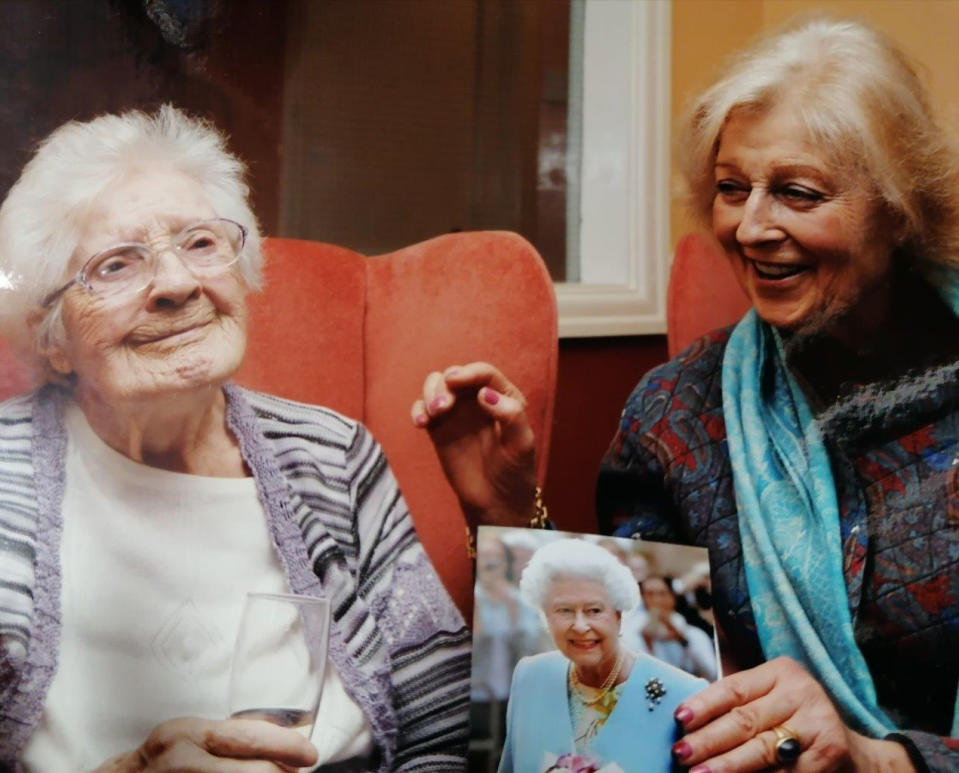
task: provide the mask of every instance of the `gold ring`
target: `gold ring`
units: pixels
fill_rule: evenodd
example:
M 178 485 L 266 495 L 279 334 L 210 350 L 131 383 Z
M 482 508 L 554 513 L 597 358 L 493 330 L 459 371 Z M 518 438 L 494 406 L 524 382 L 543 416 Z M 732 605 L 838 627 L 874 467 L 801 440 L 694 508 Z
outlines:
M 773 728 L 777 741 L 775 747 L 775 752 L 778 763 L 787 764 L 794 762 L 799 756 L 801 752 L 801 747 L 798 738 L 793 730 L 784 724 Z

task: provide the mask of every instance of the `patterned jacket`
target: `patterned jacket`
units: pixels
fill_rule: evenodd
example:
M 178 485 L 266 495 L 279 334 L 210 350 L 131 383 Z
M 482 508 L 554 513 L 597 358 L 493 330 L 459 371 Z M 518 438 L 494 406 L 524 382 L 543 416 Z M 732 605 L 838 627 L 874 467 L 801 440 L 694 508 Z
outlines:
M 464 769 L 469 691 L 469 633 L 433 569 L 417 537 L 411 519 L 380 448 L 362 425 L 326 409 L 296 403 L 227 385 L 227 420 L 251 472 L 292 593 L 329 595 L 334 616 L 329 653 L 348 692 L 365 713 L 372 728 L 380 771 L 451 771 Z M 0 771 L 16 771 L 18 754 L 41 718 L 46 692 L 56 668 L 60 623 L 60 580 L 59 547 L 66 438 L 61 419 L 62 391 L 48 387 L 0 405 Z
M 825 432 L 840 504 L 845 577 L 857 641 L 870 668 L 881 706 L 905 734 L 901 737 L 919 770 L 959 771 L 959 740 L 948 738 L 959 676 L 959 384 L 953 370 L 927 388 L 907 390 L 885 411 L 877 401 L 865 415 L 832 417 L 833 431 Z M 709 547 L 716 619 L 740 668 L 763 662 L 745 578 L 722 405 L 721 366 L 729 329 L 714 332 L 644 377 L 627 402 L 618 429 L 601 469 L 596 496 L 601 530 L 624 535 Z

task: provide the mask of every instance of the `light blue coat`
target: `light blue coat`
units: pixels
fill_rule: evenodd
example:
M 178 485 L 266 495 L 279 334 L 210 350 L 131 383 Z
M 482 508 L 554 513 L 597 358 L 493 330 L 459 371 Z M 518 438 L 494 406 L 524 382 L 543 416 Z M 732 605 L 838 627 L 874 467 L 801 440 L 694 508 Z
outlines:
M 646 654 L 639 654 L 613 711 L 594 739 L 590 753 L 604 764 L 615 762 L 627 773 L 671 773 L 674 769 L 670 751 L 679 736 L 673 713 L 683 699 L 705 687 L 706 682 Z M 507 711 L 507 733 L 498 773 L 543 773 L 545 753 L 559 755 L 574 752 L 573 730 L 567 695 L 567 676 L 569 661 L 558 650 L 522 659 L 515 668 Z M 646 695 L 646 683 L 655 678 L 661 681 L 667 692 L 650 712 Z

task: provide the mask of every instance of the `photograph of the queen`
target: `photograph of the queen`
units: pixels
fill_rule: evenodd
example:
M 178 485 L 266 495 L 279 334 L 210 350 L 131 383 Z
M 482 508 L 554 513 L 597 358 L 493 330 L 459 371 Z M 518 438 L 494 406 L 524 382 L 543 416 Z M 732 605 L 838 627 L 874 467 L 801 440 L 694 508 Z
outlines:
M 635 576 L 611 551 L 579 538 L 559 538 L 538 547 L 523 572 L 519 587 L 524 600 L 542 612 L 556 650 L 523 658 L 514 670 L 507 711 L 506 735 L 499 773 L 544 773 L 548 771 L 588 770 L 615 773 L 671 771 L 674 765 L 669 751 L 678 738 L 673 712 L 683 699 L 705 687 L 708 683 L 650 655 L 631 650 L 621 642 L 622 617 L 640 602 Z

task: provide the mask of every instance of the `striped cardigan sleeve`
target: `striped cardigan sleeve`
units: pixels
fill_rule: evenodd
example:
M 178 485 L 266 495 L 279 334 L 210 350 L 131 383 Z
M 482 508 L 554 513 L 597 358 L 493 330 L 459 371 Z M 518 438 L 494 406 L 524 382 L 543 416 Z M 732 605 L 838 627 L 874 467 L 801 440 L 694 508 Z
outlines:
M 346 478 L 350 481 L 355 533 L 357 591 L 370 605 L 387 645 L 391 661 L 398 731 L 394 762 L 394 771 L 453 771 L 465 769 L 469 691 L 470 639 L 466 626 L 432 566 L 418 538 L 412 520 L 381 448 L 362 425 L 356 425 L 356 432 L 346 454 Z
M 37 511 L 32 454 L 31 395 L 7 401 L 0 408 L 0 560 L 4 564 L 0 576 L 0 699 L 12 686 L 13 662 L 20 662 L 26 655 L 30 634 L 29 630 L 34 610 L 33 595 Z

